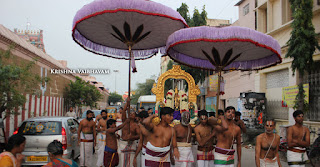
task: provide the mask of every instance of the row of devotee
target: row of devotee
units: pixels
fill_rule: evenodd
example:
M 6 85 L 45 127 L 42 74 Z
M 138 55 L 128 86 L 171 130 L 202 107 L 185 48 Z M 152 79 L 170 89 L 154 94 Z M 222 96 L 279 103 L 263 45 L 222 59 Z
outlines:
M 122 112 L 122 120 L 123 124 L 116 126 L 116 120 L 106 118 L 107 112 L 101 113 L 103 119 L 99 119 L 97 129 L 102 135 L 95 140 L 95 124 L 92 120 L 93 112 L 87 112 L 87 119 L 81 121 L 79 128 L 79 138 L 81 150 L 80 163 L 81 166 L 91 166 L 92 154 L 92 148 L 98 141 L 98 155 L 97 166 L 119 166 L 123 167 L 132 166 L 192 166 L 195 162 L 199 167 L 210 166 L 241 166 L 241 131 L 246 132 L 243 121 L 239 120 L 240 114 L 236 116 L 234 107 L 227 107 L 224 114 L 219 114 L 218 119 L 213 117 L 208 118 L 208 113 L 204 110 L 199 111 L 199 115 L 200 122 L 194 129 L 189 125 L 190 117 L 189 112 L 183 112 L 181 118 L 181 124 L 177 125 L 173 128 L 169 125 L 173 120 L 173 114 L 174 110 L 169 107 L 163 107 L 160 111 L 160 123 L 155 123 L 154 119 L 157 115 L 153 115 L 131 112 L 127 117 L 126 110 L 129 109 L 130 100 L 129 98 Z M 294 116 L 296 123 L 288 129 L 288 141 L 289 145 L 288 156 L 289 165 L 303 165 L 307 159 L 305 152 L 305 147 L 309 146 L 310 140 L 309 130 L 302 126 L 303 114 L 301 111 L 295 111 Z M 281 166 L 278 153 L 278 149 L 280 141 L 279 136 L 273 133 L 275 127 L 275 123 L 272 119 L 265 122 L 266 132 L 257 137 L 256 150 L 256 166 Z M 196 140 L 198 144 L 197 153 L 197 160 L 194 160 L 191 145 L 192 133 L 195 133 Z M 116 131 L 122 129 L 122 136 L 117 136 Z
M 6 144 L 5 151 L 0 154 L 0 167 L 20 167 L 22 166 L 22 162 L 25 157 L 25 156 L 21 154 L 24 150 L 26 142 L 26 138 L 22 135 L 20 134 L 16 134 L 9 137 L 8 143 Z M 50 159 L 51 162 L 50 162 L 42 167 L 78 167 L 78 164 L 74 161 L 69 159 L 63 158 L 63 147 L 62 143 L 56 140 L 52 141 L 47 147 L 48 155 Z
M 233 107 L 227 107 L 224 115 L 220 113 L 219 119 L 213 118 L 208 118 L 208 113 L 204 110 L 199 111 L 200 124 L 193 129 L 190 125 L 190 113 L 184 111 L 181 116 L 181 124 L 177 125 L 173 128 L 168 125 L 172 122 L 173 116 L 173 109 L 166 107 L 162 108 L 160 112 L 161 121 L 158 125 L 153 122 L 154 115 L 149 116 L 147 112 L 140 112 L 137 118 L 135 113 L 131 112 L 128 119 L 125 115 L 128 105 L 123 109 L 123 124 L 117 127 L 116 120 L 106 118 L 106 111 L 101 111 L 102 119 L 98 123 L 98 131 L 102 132 L 106 134 L 106 139 L 101 138 L 98 154 L 97 166 L 131 166 L 170 166 L 174 164 L 177 166 L 191 166 L 195 161 L 199 167 L 208 166 L 241 166 L 241 131 L 245 131 L 245 127 L 239 118 L 239 113 L 235 118 L 235 112 Z M 303 111 L 297 110 L 293 114 L 296 124 L 288 128 L 287 135 L 288 144 L 289 148 L 287 154 L 288 164 L 291 166 L 304 166 L 308 159 L 305 148 L 310 145 L 310 133 L 307 127 L 303 127 Z M 265 133 L 260 134 L 257 138 L 255 152 L 256 166 L 260 167 L 267 166 L 275 167 L 281 165 L 278 152 L 280 137 L 274 133 L 275 125 L 274 120 L 267 119 L 265 123 Z M 24 158 L 22 154 L 27 139 L 20 134 L 17 134 L 10 137 L 6 146 L 6 151 L 0 154 L 0 167 L 4 166 L 8 167 L 21 166 L 21 163 Z M 89 141 L 94 138 L 95 130 L 95 124 L 92 119 L 94 114 L 89 109 L 86 119 L 80 123 L 80 131 L 82 136 L 80 142 L 83 150 L 80 160 L 81 166 L 92 166 L 90 154 L 92 155 L 93 141 Z M 72 160 L 62 158 L 63 150 L 61 142 L 54 141 L 48 145 L 47 149 L 51 162 L 44 167 L 55 166 L 79 166 Z M 192 132 L 194 132 L 198 143 L 197 160 L 194 160 L 191 145 Z M 124 130 L 118 144 L 116 133 L 120 129 Z M 236 164 L 234 157 L 236 151 L 238 156 Z M 232 147 L 235 140 L 237 151 Z M 216 146 L 214 140 L 215 135 L 217 138 Z M 140 139 L 138 144 L 135 139 Z M 125 143 L 121 145 L 121 140 Z M 88 148 L 87 143 L 91 144 Z M 91 138 L 87 137 L 91 134 Z M 127 104 L 131 102 L 128 100 Z

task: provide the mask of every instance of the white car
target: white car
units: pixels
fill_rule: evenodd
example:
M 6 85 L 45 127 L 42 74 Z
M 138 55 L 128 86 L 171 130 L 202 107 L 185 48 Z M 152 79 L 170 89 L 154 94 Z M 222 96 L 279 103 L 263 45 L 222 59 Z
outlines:
M 14 133 L 15 134 L 19 133 L 26 137 L 26 145 L 24 150 L 22 153 L 25 157 L 22 165 L 25 166 L 43 165 L 47 164 L 50 160 L 48 156 L 47 148 L 48 144 L 55 140 L 60 141 L 63 145 L 64 152 L 63 153 L 63 157 L 70 159 L 77 159 L 80 155 L 80 150 L 78 145 L 78 141 L 77 132 L 79 124 L 75 118 L 71 117 L 36 117 L 34 118 L 30 118 L 22 122 Z

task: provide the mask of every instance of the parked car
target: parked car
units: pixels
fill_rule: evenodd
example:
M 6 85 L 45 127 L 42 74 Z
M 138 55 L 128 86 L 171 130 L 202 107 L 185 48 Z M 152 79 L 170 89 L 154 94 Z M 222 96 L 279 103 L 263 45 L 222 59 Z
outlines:
M 47 164 L 50 160 L 48 156 L 47 149 L 48 144 L 55 140 L 60 141 L 63 145 L 64 152 L 63 153 L 63 157 L 70 159 L 77 159 L 80 155 L 80 150 L 78 145 L 78 141 L 77 132 L 79 124 L 75 118 L 71 117 L 37 117 L 33 118 L 30 118 L 22 122 L 18 128 L 14 132 L 14 134 L 20 133 L 26 137 L 26 145 L 24 151 L 22 153 L 25 157 L 22 165 L 25 166 L 43 165 Z

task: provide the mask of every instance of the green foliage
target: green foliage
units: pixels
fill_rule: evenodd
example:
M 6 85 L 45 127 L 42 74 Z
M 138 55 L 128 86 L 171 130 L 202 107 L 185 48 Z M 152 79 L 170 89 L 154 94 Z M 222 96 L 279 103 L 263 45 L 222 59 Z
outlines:
M 207 75 L 208 74 L 206 70 L 199 69 L 186 66 L 182 65 L 181 68 L 183 70 L 184 70 L 190 74 L 194 79 L 196 84 L 200 82 L 201 83 L 203 83 L 205 80 L 205 78 Z
M 70 82 L 67 87 L 66 86 L 64 91 L 65 95 L 65 98 L 66 104 L 72 106 L 72 107 L 79 106 L 77 107 L 85 106 L 96 107 L 97 103 L 102 97 L 102 95 L 96 87 L 78 77 L 76 77 L 76 81 L 75 82 L 71 81 Z
M 303 88 L 303 84 L 299 84 L 298 87 L 299 85 L 299 90 L 297 95 L 295 99 L 295 105 L 292 107 L 295 109 L 301 109 L 302 107 L 303 111 L 308 112 L 309 110 L 309 104 L 305 98 L 306 97 L 305 92 Z
M 299 109 L 303 109 L 303 99 L 300 99 L 304 96 L 304 92 L 302 83 L 302 79 L 304 75 L 305 71 L 309 72 L 313 69 L 314 65 L 313 56 L 316 48 L 320 49 L 316 36 L 315 30 L 312 21 L 313 14 L 312 10 L 313 6 L 313 0 L 290 0 L 291 5 L 291 9 L 293 12 L 293 17 L 291 37 L 287 43 L 289 45 L 288 52 L 286 57 L 293 58 L 291 67 L 294 75 L 296 69 L 299 73 L 300 82 L 299 84 L 299 92 L 297 95 L 297 99 L 296 107 L 299 107 Z
M 118 102 L 122 102 L 122 100 L 123 100 L 121 95 L 115 92 L 111 93 L 110 94 L 108 100 L 109 106 L 112 102 L 114 104 Z
M 177 10 L 180 14 L 185 20 L 190 27 L 201 26 L 206 25 L 207 23 L 206 21 L 207 17 L 207 12 L 205 11 L 205 7 L 204 5 L 201 14 L 198 9 L 195 8 L 194 11 L 192 19 L 191 17 L 190 19 L 189 8 L 186 3 L 182 3 L 182 4 Z
M 39 88 L 41 83 L 50 81 L 47 77 L 42 79 L 39 75 L 32 73 L 32 69 L 34 64 L 35 64 L 36 60 L 30 61 L 26 61 L 18 65 L 17 62 L 11 55 L 11 51 L 14 47 L 10 47 L 7 51 L 0 51 L 0 110 L 0 119 L 3 112 L 7 112 L 6 116 L 9 114 L 20 114 L 14 111 L 15 108 L 21 107 L 26 103 L 26 99 L 23 93 L 35 94 L 40 95 Z
M 182 4 L 177 10 L 180 14 L 186 21 L 187 23 L 190 27 L 207 25 L 206 18 L 207 20 L 207 12 L 205 11 L 205 7 L 204 5 L 201 14 L 198 9 L 195 8 L 194 11 L 193 16 L 194 17 L 190 18 L 188 7 L 185 3 L 182 3 Z M 181 69 L 182 69 L 189 73 L 194 79 L 196 84 L 200 82 L 201 83 L 203 83 L 207 74 L 208 73 L 204 70 L 196 68 L 188 67 L 190 66 L 181 65 Z M 173 67 L 169 68 L 167 66 L 167 70 L 171 69 Z M 171 82 L 167 83 L 170 84 L 171 84 Z M 169 67 L 169 62 L 168 65 Z
M 185 20 L 190 27 L 191 18 L 190 20 L 190 17 L 188 7 L 186 3 L 182 3 L 182 4 L 177 10 L 180 14 Z
M 293 58 L 292 67 L 293 72 L 298 69 L 300 75 L 304 75 L 304 71 L 310 72 L 312 69 L 314 64 L 313 57 L 316 47 L 320 49 L 316 36 L 315 30 L 312 21 L 313 14 L 312 10 L 313 6 L 313 0 L 290 0 L 291 5 L 291 9 L 293 12 L 293 17 L 294 19 L 292 23 L 292 30 L 290 39 L 287 43 L 289 46 L 288 52 L 286 56 L 287 57 Z
M 135 95 L 132 96 L 131 99 L 130 103 L 134 105 L 135 104 L 137 104 L 137 102 L 140 96 L 145 95 L 150 95 L 152 94 L 151 90 L 153 86 L 154 82 L 155 84 L 155 79 L 151 79 L 151 78 L 149 79 L 145 79 L 147 80 L 143 83 L 137 83 L 137 89 L 135 91 Z

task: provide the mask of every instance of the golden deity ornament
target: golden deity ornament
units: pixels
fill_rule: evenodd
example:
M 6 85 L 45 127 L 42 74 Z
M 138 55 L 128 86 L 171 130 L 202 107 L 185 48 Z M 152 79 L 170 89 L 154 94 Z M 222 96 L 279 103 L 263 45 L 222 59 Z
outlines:
M 160 123 L 160 118 L 159 117 L 155 117 L 152 119 L 152 123 L 156 126 Z

